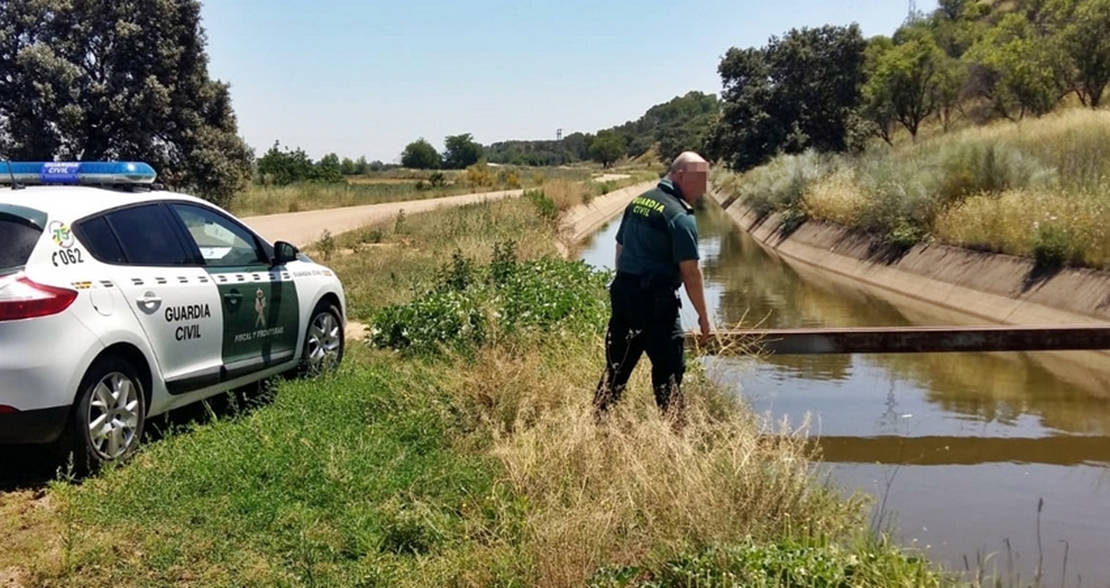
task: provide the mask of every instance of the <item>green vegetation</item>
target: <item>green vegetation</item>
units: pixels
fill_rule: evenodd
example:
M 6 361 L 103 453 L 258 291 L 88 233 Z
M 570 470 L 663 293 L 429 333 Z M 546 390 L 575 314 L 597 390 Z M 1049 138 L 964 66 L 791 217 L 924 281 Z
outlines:
M 335 153 L 330 153 L 315 162 L 301 149 L 281 148 L 280 141 L 275 141 L 274 145 L 255 162 L 255 180 L 258 185 L 267 186 L 285 186 L 301 183 L 341 183 L 351 176 L 366 176 L 379 172 L 396 169 L 400 166 L 385 164 L 379 161 L 369 162 L 363 156 L 354 161 L 346 157 L 341 160 Z
M 464 169 L 483 161 L 485 156 L 483 147 L 474 141 L 470 133 L 446 136 L 444 153 L 440 154 L 427 140 L 421 138 L 408 144 L 401 155 L 401 161 L 403 166 L 416 169 Z
M 766 48 L 740 50 L 733 48 L 723 58 L 719 68 L 724 86 L 722 115 L 708 143 L 708 151 L 713 157 L 725 160 L 731 168 L 741 170 L 764 164 L 775 152 L 796 153 L 812 148 L 822 152 L 843 152 L 849 147 L 853 110 L 861 99 L 861 86 L 865 78 L 863 68 L 866 43 L 856 25 L 848 27 L 825 27 L 791 32 L 782 39 L 773 38 Z
M 792 217 L 821 219 L 871 232 L 891 245 L 904 248 L 931 239 L 959 246 L 1032 258 L 1045 270 L 1065 264 L 1105 269 L 1110 268 L 1110 245 L 1105 237 L 1105 221 L 1110 202 L 1110 112 L 1074 109 L 1016 123 L 1000 122 L 986 127 L 966 129 L 896 149 L 876 146 L 858 157 L 811 153 L 779 156 L 768 165 L 738 175 L 717 169 L 713 179 L 719 188 L 739 197 L 759 214 L 782 212 Z
M 38 161 L 65 160 L 142 159 L 154 166 L 164 184 L 187 189 L 224 205 L 249 179 L 253 154 L 239 136 L 227 84 L 209 79 L 198 0 L 144 3 L 69 2 L 64 0 L 43 0 L 32 2 L 5 2 L 0 17 L 0 152 L 8 159 Z
M 898 250 L 929 240 L 1031 258 L 1042 271 L 1067 265 L 1110 269 L 1110 250 L 1101 234 L 1106 198 L 1106 154 L 1110 149 L 1110 121 L 1098 106 L 1110 77 L 1110 44 L 1103 33 L 1110 25 L 1110 0 L 1017 1 L 1004 3 L 946 0 L 930 15 L 916 15 L 889 37 L 879 35 L 862 44 L 854 27 L 795 31 L 759 50 L 731 51 L 722 62 L 724 113 L 708 145 L 712 154 L 726 161 L 730 170 L 717 170 L 716 181 L 759 213 L 781 212 L 790 231 L 808 218 L 828 220 L 873 233 Z M 819 116 L 816 127 L 795 112 L 842 113 L 843 128 L 832 124 L 836 116 Z M 835 62 L 857 64 L 847 69 L 812 61 L 816 56 L 842 55 Z M 807 91 L 808 84 L 815 88 L 843 88 L 843 92 Z M 744 81 L 753 78 L 767 81 L 765 87 Z M 806 84 L 789 82 L 805 73 Z
M 337 181 L 309 180 L 283 185 L 255 184 L 238 194 L 229 206 L 232 211 L 241 216 L 249 216 L 436 198 L 471 193 L 539 187 L 552 182 L 586 182 L 584 189 L 597 183 L 589 181 L 591 171 L 587 168 L 561 169 L 524 169 L 513 167 L 492 167 L 482 164 L 475 164 L 464 170 L 422 171 L 398 169 L 358 176 L 342 177 Z M 639 171 L 635 177 L 643 178 L 644 174 Z
M 438 169 L 442 164 L 442 160 L 440 155 L 430 143 L 421 137 L 421 138 L 407 145 L 401 156 L 402 165 L 408 168 L 419 169 Z
M 719 104 L 716 95 L 693 91 L 650 108 L 639 119 L 593 133 L 573 132 L 558 140 L 518 140 L 495 142 L 484 149 L 490 162 L 521 165 L 546 166 L 591 161 L 607 166 L 626 157 L 631 159 L 658 158 L 666 163 L 684 150 L 699 150 L 719 110 Z
M 925 124 L 934 119 L 942 132 L 1001 119 L 1018 122 L 1027 116 L 1038 117 L 1074 102 L 1097 109 L 1110 76 L 1110 44 L 1105 33 L 1110 29 L 1110 0 L 1017 0 L 1009 3 L 976 0 L 943 0 L 932 14 L 915 14 L 892 35 L 862 39 L 857 25 L 793 29 L 761 48 L 730 49 L 719 66 L 723 86 L 721 115 L 705 144 L 706 151 L 738 173 L 768 163 L 773 157 L 813 150 L 819 153 L 859 153 L 875 136 L 894 146 L 898 128 L 915 141 Z
M 712 385 L 696 365 L 690 374 L 688 424 L 678 431 L 657 415 L 645 369 L 636 373 L 626 401 L 606 426 L 595 425 L 589 405 L 602 357 L 606 275 L 554 256 L 558 229 L 529 199 L 515 199 L 403 217 L 334 239 L 340 248 L 352 247 L 332 263 L 345 281 L 354 314 L 368 319 L 375 346 L 352 343 L 340 372 L 315 379 L 276 382 L 261 395 L 235 396 L 148 446 L 130 463 L 78 484 L 53 483 L 44 507 L 22 509 L 0 519 L 0 533 L 9 538 L 0 554 L 0 570 L 17 569 L 25 585 L 132 585 L 680 586 L 732 578 L 747 585 L 927 586 L 943 584 L 931 567 L 867 531 L 860 500 L 844 501 L 812 472 L 807 445 L 787 428 L 769 430 L 733 395 Z M 486 336 L 470 337 L 459 327 L 458 317 L 472 318 Z M 399 330 L 428 334 L 426 338 L 390 337 Z

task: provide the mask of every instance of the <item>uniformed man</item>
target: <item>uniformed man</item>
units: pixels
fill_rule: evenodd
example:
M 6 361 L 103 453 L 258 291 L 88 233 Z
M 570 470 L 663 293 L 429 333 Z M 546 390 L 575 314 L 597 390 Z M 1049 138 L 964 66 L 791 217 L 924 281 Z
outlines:
M 652 367 L 652 384 L 657 405 L 667 417 L 681 417 L 683 405 L 680 387 L 685 370 L 684 337 L 679 316 L 680 300 L 677 289 L 683 285 L 697 313 L 700 333 L 703 340 L 711 331 L 704 298 L 702 273 L 699 266 L 698 237 L 693 205 L 707 190 L 709 163 L 694 152 L 684 152 L 675 158 L 668 173 L 655 188 L 634 199 L 625 209 L 616 238 L 616 275 L 610 287 L 611 315 L 606 340 L 606 369 L 596 393 L 594 402 L 599 419 L 620 398 L 641 355 L 646 351 Z

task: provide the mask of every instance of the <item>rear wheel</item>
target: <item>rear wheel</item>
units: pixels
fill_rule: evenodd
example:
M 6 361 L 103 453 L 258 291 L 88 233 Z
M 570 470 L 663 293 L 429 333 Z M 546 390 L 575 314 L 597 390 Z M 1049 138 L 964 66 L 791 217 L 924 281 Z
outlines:
M 305 339 L 303 353 L 303 371 L 310 375 L 313 375 L 333 370 L 338 367 L 342 360 L 345 346 L 344 332 L 338 308 L 333 304 L 323 300 L 317 306 L 312 313 L 308 326 Z
M 75 455 L 76 465 L 85 470 L 92 470 L 105 463 L 125 461 L 138 448 L 145 423 L 146 407 L 145 395 L 142 382 L 136 369 L 128 362 L 116 357 L 106 357 L 98 361 L 90 368 L 82 382 L 70 427 L 71 449 Z

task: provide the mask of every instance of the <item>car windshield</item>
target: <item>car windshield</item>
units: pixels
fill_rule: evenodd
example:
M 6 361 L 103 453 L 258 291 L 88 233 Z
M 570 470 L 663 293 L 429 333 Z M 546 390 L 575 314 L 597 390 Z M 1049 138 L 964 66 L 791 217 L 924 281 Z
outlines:
M 11 273 L 25 266 L 37 242 L 43 231 L 45 216 L 29 209 L 0 205 L 0 275 Z

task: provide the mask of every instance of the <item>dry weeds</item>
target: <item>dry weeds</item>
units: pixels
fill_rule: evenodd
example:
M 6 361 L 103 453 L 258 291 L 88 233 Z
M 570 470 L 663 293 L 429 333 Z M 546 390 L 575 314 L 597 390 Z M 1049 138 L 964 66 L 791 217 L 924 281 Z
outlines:
M 452 388 L 477 429 L 485 428 L 493 444 L 491 451 L 502 463 L 515 493 L 528 499 L 523 548 L 535 565 L 536 586 L 581 585 L 599 566 L 656 562 L 711 543 L 788 536 L 824 536 L 846 530 L 859 503 L 842 503 L 813 480 L 808 467 L 814 457 L 801 435 L 785 423 L 769 428 L 737 399 L 713 385 L 697 371 L 690 374 L 684 387 L 687 403 L 685 426 L 678 430 L 659 413 L 650 394 L 647 358 L 643 359 L 621 404 L 600 427 L 595 421 L 591 401 L 600 371 L 602 341 L 566 342 L 560 353 L 546 356 L 493 347 L 479 352 L 474 364 Z

